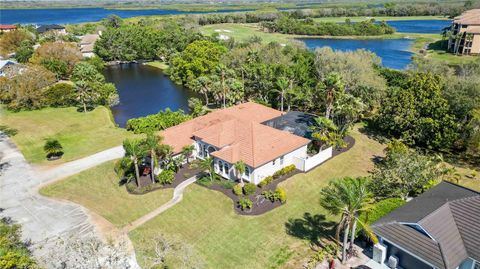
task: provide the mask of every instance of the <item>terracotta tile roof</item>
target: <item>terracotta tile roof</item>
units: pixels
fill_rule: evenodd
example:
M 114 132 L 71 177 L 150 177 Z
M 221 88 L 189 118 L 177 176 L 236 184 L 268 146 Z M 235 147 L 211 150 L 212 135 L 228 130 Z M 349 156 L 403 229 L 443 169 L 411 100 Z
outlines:
M 459 16 L 455 17 L 454 19 L 454 23 L 464 24 L 469 25 L 480 25 L 480 9 L 474 9 L 466 11 Z
M 231 163 L 242 160 L 248 165 L 252 167 L 257 167 L 276 158 L 308 144 L 311 140 L 266 126 L 261 123 L 281 115 L 281 112 L 271 108 L 251 102 L 249 102 L 228 108 L 212 112 L 204 116 L 199 117 L 167 129 L 162 133 L 165 143 L 174 147 L 175 153 L 179 153 L 184 145 L 193 144 L 193 138 L 195 137 L 220 149 L 211 155 Z
M 16 27 L 17 26 L 13 25 L 0 24 L 0 30 L 9 30 L 16 29 Z

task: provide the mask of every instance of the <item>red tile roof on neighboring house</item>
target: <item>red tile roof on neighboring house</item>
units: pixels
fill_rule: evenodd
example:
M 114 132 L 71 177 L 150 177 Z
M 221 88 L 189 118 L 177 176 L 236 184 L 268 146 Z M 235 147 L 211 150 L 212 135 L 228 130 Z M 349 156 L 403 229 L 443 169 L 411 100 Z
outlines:
M 457 23 L 467 25 L 480 25 L 480 9 L 474 9 L 466 11 L 459 16 L 455 17 L 454 19 L 454 23 Z
M 9 30 L 16 29 L 16 27 L 17 26 L 13 25 L 0 24 L 0 30 Z
M 179 153 L 184 145 L 192 144 L 195 137 L 220 149 L 210 154 L 213 156 L 219 158 L 231 163 L 241 160 L 251 167 L 257 167 L 265 163 L 301 147 L 309 143 L 308 139 L 298 136 L 261 124 L 261 123 L 282 115 L 280 111 L 258 104 L 251 102 L 241 104 L 228 108 L 215 111 L 167 129 L 162 133 L 165 143 L 173 146 L 175 153 Z

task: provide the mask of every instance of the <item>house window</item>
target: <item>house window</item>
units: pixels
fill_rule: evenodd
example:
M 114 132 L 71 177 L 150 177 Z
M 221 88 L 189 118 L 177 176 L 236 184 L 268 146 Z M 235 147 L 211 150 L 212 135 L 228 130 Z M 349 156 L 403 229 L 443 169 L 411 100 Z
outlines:
M 245 175 L 247 178 L 250 177 L 250 171 L 249 167 L 246 167 L 245 171 Z
M 280 165 L 283 165 L 284 163 L 284 156 L 281 156 L 280 159 Z
M 226 163 L 224 163 L 224 173 L 227 174 L 228 174 L 229 168 L 228 164 Z
M 223 162 L 221 161 L 218 162 L 219 172 L 222 173 L 223 173 Z
M 272 162 L 272 165 L 275 165 L 276 164 L 276 160 L 275 158 Z

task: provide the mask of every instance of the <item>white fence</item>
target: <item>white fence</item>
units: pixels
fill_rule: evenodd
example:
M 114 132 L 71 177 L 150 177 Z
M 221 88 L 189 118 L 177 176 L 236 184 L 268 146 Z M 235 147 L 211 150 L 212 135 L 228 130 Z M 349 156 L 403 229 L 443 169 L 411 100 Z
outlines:
M 293 161 L 297 168 L 302 171 L 306 172 L 318 165 L 324 162 L 330 158 L 332 157 L 333 148 L 331 147 L 330 147 L 326 149 L 313 156 L 309 156 L 305 158 L 294 157 Z

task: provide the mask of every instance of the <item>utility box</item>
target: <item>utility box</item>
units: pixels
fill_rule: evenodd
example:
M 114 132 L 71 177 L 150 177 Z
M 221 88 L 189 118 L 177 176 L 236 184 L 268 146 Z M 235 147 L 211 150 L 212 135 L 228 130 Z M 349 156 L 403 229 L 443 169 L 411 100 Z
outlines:
M 386 258 L 387 252 L 387 247 L 379 243 L 378 243 L 373 246 L 373 255 L 372 259 L 376 262 L 383 265 Z

